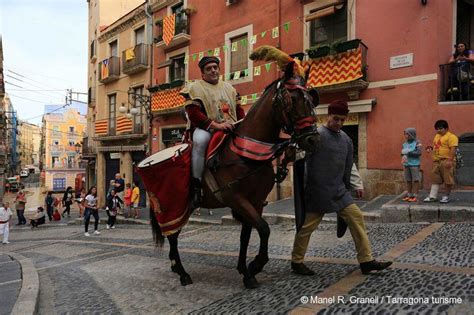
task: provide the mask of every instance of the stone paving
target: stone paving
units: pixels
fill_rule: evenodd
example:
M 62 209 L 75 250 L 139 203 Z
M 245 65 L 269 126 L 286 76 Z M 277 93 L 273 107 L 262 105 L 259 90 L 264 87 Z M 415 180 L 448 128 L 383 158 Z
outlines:
M 0 314 L 9 314 L 12 310 L 19 293 L 21 285 L 21 271 L 20 264 L 9 256 L 5 254 L 0 253 Z M 1 252 L 3 248 L 0 248 L 0 252 Z M 2 247 L 7 245 L 0 245 Z
M 240 226 L 218 226 L 188 225 L 182 233 L 179 244 L 182 261 L 194 284 L 182 287 L 176 274 L 171 273 L 167 245 L 161 253 L 153 246 L 149 226 L 119 226 L 114 230 L 103 230 L 100 236 L 84 237 L 82 226 L 63 226 L 35 229 L 13 229 L 10 239 L 11 243 L 0 248 L 1 252 L 8 251 L 19 253 L 33 261 L 39 275 L 40 285 L 39 314 L 279 314 L 292 313 L 349 314 L 474 314 L 474 290 L 472 248 L 473 225 L 468 224 L 440 224 L 431 235 L 420 237 L 429 224 L 366 224 L 375 256 L 389 255 L 398 250 L 394 267 L 379 274 L 368 276 L 361 276 L 355 257 L 354 247 L 349 232 L 341 239 L 335 238 L 335 224 L 322 224 L 312 236 L 306 262 L 317 274 L 312 277 L 303 277 L 290 273 L 290 257 L 294 233 L 292 225 L 273 225 L 269 243 L 270 260 L 261 274 L 256 276 L 262 287 L 254 290 L 246 290 L 236 269 L 239 244 Z M 305 304 L 303 298 L 330 295 L 337 283 L 342 292 L 337 294 L 345 303 Z M 258 234 L 253 231 L 249 249 L 249 260 L 253 259 L 258 248 Z M 378 303 L 351 302 L 351 298 L 379 298 Z M 454 301 L 432 301 L 432 297 L 459 299 L 459 304 Z M 388 302 L 388 296 L 401 298 L 406 300 Z M 429 299 L 414 302 L 408 298 Z M 0 269 L 4 266 L 1 260 L 4 255 L 0 254 Z M 0 277 L 0 294 L 3 285 Z M 352 281 L 355 276 L 359 281 Z

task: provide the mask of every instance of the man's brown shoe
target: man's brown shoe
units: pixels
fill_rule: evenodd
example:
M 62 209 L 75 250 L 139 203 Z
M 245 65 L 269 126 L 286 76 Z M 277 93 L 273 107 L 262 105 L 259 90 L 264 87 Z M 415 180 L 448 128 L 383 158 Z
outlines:
M 301 275 L 306 275 L 310 276 L 315 274 L 314 271 L 313 271 L 306 266 L 305 267 L 304 263 L 293 263 L 292 261 L 291 266 L 291 267 L 294 273 Z
M 393 264 L 391 263 L 393 262 L 381 262 L 374 260 L 371 261 L 363 263 L 360 264 L 360 267 L 363 274 L 370 274 L 371 271 L 380 271 L 386 269 Z

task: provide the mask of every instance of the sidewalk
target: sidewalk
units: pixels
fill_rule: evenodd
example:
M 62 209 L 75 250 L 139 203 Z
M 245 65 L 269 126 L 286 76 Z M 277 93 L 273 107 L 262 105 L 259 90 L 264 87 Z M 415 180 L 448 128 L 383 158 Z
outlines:
M 438 202 L 432 203 L 425 203 L 421 201 L 413 203 L 409 203 L 402 200 L 404 194 L 398 195 L 381 195 L 370 201 L 360 200 L 355 200 L 355 202 L 364 213 L 364 218 L 366 222 L 400 223 L 405 222 L 457 222 L 474 221 L 474 192 L 468 191 L 453 191 L 451 194 L 451 199 L 450 203 L 442 204 Z M 294 202 L 293 198 L 289 198 L 270 203 L 264 208 L 263 216 L 269 224 L 274 224 L 285 223 L 294 224 Z M 201 208 L 198 216 L 195 211 L 190 218 L 190 222 L 201 224 L 238 224 L 232 216 L 230 208 L 224 208 L 212 209 L 212 214 L 210 214 L 208 209 Z M 117 216 L 117 224 L 149 224 L 149 210 L 145 208 L 141 208 L 139 219 L 129 218 L 122 216 Z M 336 213 L 326 214 L 323 220 L 325 222 L 336 222 Z M 106 224 L 107 218 L 105 212 L 100 212 L 100 223 Z M 428 192 L 422 191 L 418 199 L 423 200 L 428 194 Z M 83 220 L 79 218 L 68 224 L 82 224 Z

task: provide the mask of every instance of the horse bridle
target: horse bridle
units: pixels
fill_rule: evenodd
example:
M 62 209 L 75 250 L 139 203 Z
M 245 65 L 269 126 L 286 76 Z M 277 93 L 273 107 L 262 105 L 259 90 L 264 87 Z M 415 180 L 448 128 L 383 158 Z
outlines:
M 296 131 L 300 131 L 315 124 L 315 119 L 314 115 L 301 118 L 294 123 L 288 115 L 293 105 L 290 92 L 288 91 L 298 89 L 302 91 L 304 96 L 306 106 L 312 109 L 311 97 L 306 86 L 304 84 L 302 79 L 298 78 L 293 78 L 289 80 L 283 79 L 278 82 L 276 88 L 276 93 L 273 99 L 273 104 L 278 108 L 282 115 L 283 121 L 283 130 L 292 137 L 292 143 L 296 143 L 300 138 L 307 136 L 315 131 L 306 132 L 298 135 L 296 135 Z

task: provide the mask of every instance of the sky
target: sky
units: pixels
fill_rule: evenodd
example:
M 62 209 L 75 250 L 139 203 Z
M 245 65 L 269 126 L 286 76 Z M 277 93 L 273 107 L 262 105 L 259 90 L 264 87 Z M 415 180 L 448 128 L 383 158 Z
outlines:
M 71 89 L 75 92 L 87 93 L 88 31 L 88 5 L 86 0 L 0 0 L 0 31 L 3 43 L 3 57 L 5 88 L 20 119 L 39 124 L 44 110 L 44 106 L 48 104 L 65 104 L 66 89 Z M 71 98 L 82 101 L 87 101 L 87 95 L 77 97 L 74 93 Z

